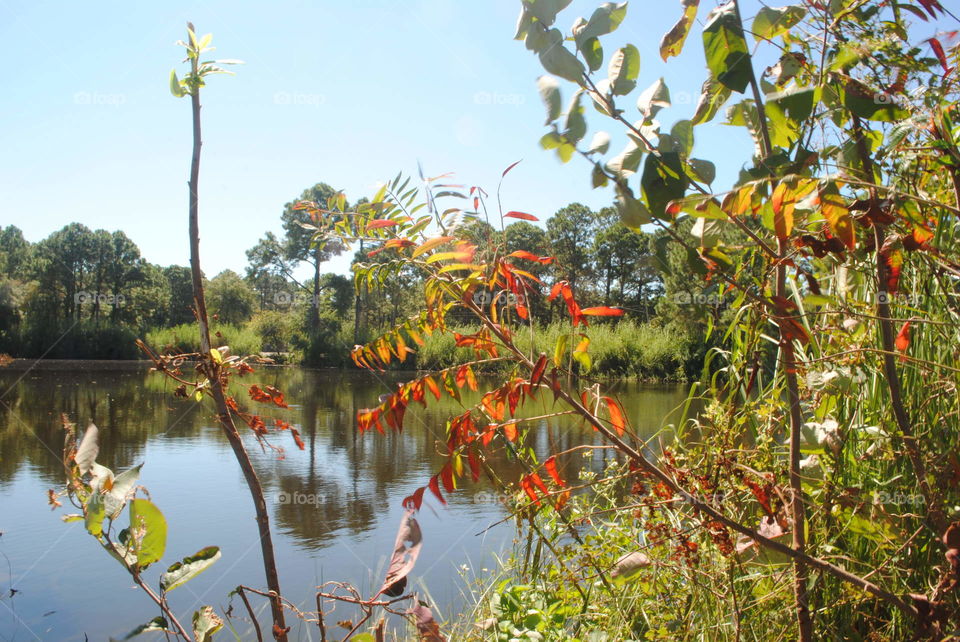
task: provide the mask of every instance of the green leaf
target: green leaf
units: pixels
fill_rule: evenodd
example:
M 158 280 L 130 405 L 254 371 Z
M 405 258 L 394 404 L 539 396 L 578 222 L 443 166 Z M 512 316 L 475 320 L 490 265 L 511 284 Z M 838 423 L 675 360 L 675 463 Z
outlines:
M 579 84 L 585 71 L 584 67 L 581 61 L 563 45 L 563 37 L 559 30 L 552 28 L 548 34 L 549 39 L 549 45 L 539 53 L 539 58 L 543 67 L 550 73 L 575 83 Z
M 644 151 L 633 140 L 629 140 L 626 145 L 623 151 L 615 157 L 609 160 L 606 164 L 606 168 L 611 172 L 618 176 L 625 178 L 636 172 L 644 155 Z
M 126 502 L 127 496 L 134 487 L 138 479 L 143 464 L 140 464 L 116 476 L 114 480 L 111 488 L 104 498 L 104 504 L 106 513 L 111 519 L 115 519 L 121 512 Z
M 687 161 L 689 169 L 695 174 L 691 178 L 708 184 L 712 184 L 716 177 L 716 168 L 713 162 L 706 160 L 692 158 Z
M 584 109 L 581 103 L 583 91 L 577 91 L 572 98 L 567 113 L 564 126 L 564 136 L 570 144 L 575 146 L 585 136 L 587 127 L 584 115 Z
M 170 90 L 173 96 L 178 97 L 178 98 L 183 97 L 186 93 L 178 78 L 175 70 L 171 70 L 170 75 Z
M 164 554 L 167 536 L 167 526 L 165 518 L 161 512 L 151 501 L 143 499 L 134 499 L 129 504 L 130 528 L 130 536 L 128 547 L 136 556 L 138 567 L 144 568 L 160 559 Z
M 899 100 L 897 96 L 882 92 L 877 92 L 863 83 L 847 75 L 837 73 L 832 75 L 837 83 L 833 86 L 840 95 L 844 107 L 857 116 L 864 119 L 885 122 L 898 122 L 910 118 L 910 112 L 899 104 Z
M 633 45 L 629 44 L 617 50 L 611 58 L 608 68 L 608 77 L 610 85 L 610 91 L 615 95 L 625 95 L 630 93 L 635 87 L 640 68 L 640 55 L 638 49 Z
M 643 194 L 652 215 L 658 218 L 664 217 L 667 204 L 671 201 L 684 197 L 687 184 L 682 162 L 678 153 L 674 152 L 660 153 L 659 158 L 652 155 L 647 158 L 641 179 Z
M 681 0 L 684 11 L 677 23 L 671 29 L 668 33 L 663 36 L 660 43 L 660 52 L 661 58 L 666 62 L 670 56 L 678 56 L 682 50 L 697 13 L 700 0 Z
M 608 133 L 601 131 L 595 133 L 592 139 L 587 153 L 597 153 L 603 155 L 608 151 L 611 139 Z
M 637 104 L 638 109 L 644 116 L 644 120 L 650 120 L 660 109 L 671 106 L 670 97 L 670 92 L 662 77 L 649 87 L 639 96 Z
M 92 535 L 99 537 L 102 533 L 102 525 L 105 515 L 105 511 L 101 493 L 95 491 L 91 495 L 84 506 L 85 526 L 88 532 Z
M 192 625 L 194 635 L 196 642 L 211 642 L 214 634 L 223 627 L 223 620 L 216 614 L 211 606 L 202 606 L 198 611 L 193 614 Z
M 162 590 L 168 592 L 184 584 L 212 566 L 221 556 L 219 547 L 210 546 L 202 549 L 193 555 L 171 565 L 160 579 L 160 586 Z
M 679 146 L 679 152 L 684 159 L 691 153 L 694 145 L 694 134 L 692 121 L 687 120 L 681 120 L 676 123 L 671 130 L 670 135 Z
M 751 59 L 742 27 L 737 16 L 734 3 L 730 2 L 710 12 L 703 33 L 704 49 L 708 68 L 716 79 L 731 90 L 743 93 L 752 78 Z
M 591 17 L 579 31 L 575 31 L 575 40 L 582 49 L 582 43 L 610 33 L 617 29 L 624 19 L 627 11 L 627 2 L 619 3 L 608 2 L 595 9 Z
M 772 39 L 781 34 L 786 32 L 801 21 L 807 13 L 802 6 L 794 5 L 780 8 L 762 7 L 757 13 L 752 24 L 752 31 L 756 40 Z
M 548 75 L 543 75 L 538 78 L 538 90 L 547 112 L 547 119 L 545 124 L 549 124 L 559 118 L 562 108 L 559 84 L 556 79 Z
M 650 223 L 651 219 L 650 211 L 643 202 L 635 198 L 630 188 L 624 185 L 618 185 L 615 203 L 621 222 L 630 229 L 635 231 L 639 231 L 642 225 Z
M 701 89 L 701 94 L 694 115 L 690 121 L 695 125 L 706 123 L 713 119 L 716 114 L 732 93 L 730 89 L 720 83 L 711 75 L 704 82 Z
M 570 4 L 571 0 L 522 0 L 523 4 L 524 10 L 541 22 L 546 26 L 551 26 L 554 22 L 558 13 Z
M 593 188 L 603 187 L 607 185 L 609 180 L 603 169 L 599 164 L 595 164 L 591 174 L 591 184 Z
M 563 358 L 566 353 L 569 339 L 569 336 L 565 334 L 561 334 L 556 341 L 553 360 L 556 367 L 561 367 L 563 364 Z

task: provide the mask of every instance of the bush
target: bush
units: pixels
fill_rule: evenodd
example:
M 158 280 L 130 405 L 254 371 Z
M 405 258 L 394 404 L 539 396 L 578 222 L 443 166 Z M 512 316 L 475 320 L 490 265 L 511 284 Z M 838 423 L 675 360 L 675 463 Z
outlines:
M 174 354 L 200 352 L 199 331 L 195 324 L 183 324 L 170 328 L 161 328 L 152 330 L 147 333 L 146 342 L 153 349 L 163 353 Z M 240 327 L 224 324 L 211 324 L 211 340 L 213 347 L 229 346 L 231 353 L 237 355 L 258 354 L 261 350 L 261 339 L 250 324 Z

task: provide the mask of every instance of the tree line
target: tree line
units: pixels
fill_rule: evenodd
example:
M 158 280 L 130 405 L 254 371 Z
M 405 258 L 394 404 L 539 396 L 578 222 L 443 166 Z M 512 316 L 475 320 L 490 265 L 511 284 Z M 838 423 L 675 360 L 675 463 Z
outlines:
M 176 330 L 193 322 L 190 269 L 177 265 L 161 266 L 145 260 L 136 244 L 121 231 L 93 230 L 80 223 L 72 223 L 33 244 L 13 224 L 0 230 L 0 352 L 31 358 L 138 358 L 134 339 L 145 336 L 154 348 L 186 352 L 194 350 L 192 332 Z M 268 232 L 246 252 L 247 264 L 243 275 L 227 269 L 207 281 L 208 304 L 216 325 L 237 351 L 267 352 L 275 359 L 317 365 L 342 365 L 351 346 L 397 324 L 416 310 L 417 277 L 403 272 L 357 291 L 350 277 L 323 270 L 333 257 L 344 252 L 342 245 L 313 243 L 310 215 L 296 204 L 305 201 L 324 203 L 331 197 L 343 197 L 329 185 L 319 182 L 285 205 L 281 214 L 283 234 Z M 510 251 L 521 249 L 555 258 L 550 264 L 537 264 L 529 269 L 540 281 L 544 295 L 551 284 L 563 279 L 573 285 L 587 304 L 621 306 L 637 322 L 674 326 L 679 333 L 693 334 L 704 315 L 705 306 L 689 306 L 689 314 L 677 306 L 693 282 L 669 267 L 685 259 L 660 250 L 660 237 L 625 227 L 613 206 L 596 211 L 574 202 L 551 215 L 542 227 L 522 220 L 503 226 L 476 217 L 463 220 L 461 232 L 484 253 L 503 245 Z M 352 258 L 352 265 L 392 261 L 392 250 L 362 246 Z M 561 310 L 538 295 L 529 301 L 539 319 L 551 321 Z

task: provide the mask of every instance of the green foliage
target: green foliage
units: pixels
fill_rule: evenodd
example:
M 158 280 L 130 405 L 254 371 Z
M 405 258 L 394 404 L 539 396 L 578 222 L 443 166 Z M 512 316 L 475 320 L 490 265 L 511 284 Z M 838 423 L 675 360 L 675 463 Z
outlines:
M 199 334 L 195 325 L 185 324 L 168 328 L 160 328 L 149 331 L 146 336 L 146 342 L 157 351 L 168 354 L 178 354 L 197 353 L 200 349 Z M 212 324 L 211 329 L 211 341 L 214 347 L 229 346 L 231 353 L 239 355 L 258 354 L 262 347 L 261 339 L 249 324 L 241 327 L 223 324 Z
M 205 290 L 208 308 L 211 314 L 222 323 L 232 325 L 240 325 L 249 320 L 253 313 L 256 303 L 256 296 L 247 283 L 237 274 L 230 270 L 225 270 L 207 283 Z

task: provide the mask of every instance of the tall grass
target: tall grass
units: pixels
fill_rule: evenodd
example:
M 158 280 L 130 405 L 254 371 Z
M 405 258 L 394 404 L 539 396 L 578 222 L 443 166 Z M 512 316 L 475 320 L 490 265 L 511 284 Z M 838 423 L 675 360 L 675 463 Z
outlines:
M 191 324 L 183 324 L 169 328 L 160 328 L 149 331 L 146 337 L 147 344 L 156 350 L 166 353 L 185 353 L 200 352 L 199 335 L 196 326 Z M 241 327 L 225 324 L 213 324 L 211 328 L 211 342 L 214 347 L 229 346 L 232 354 L 242 355 L 259 353 L 262 348 L 262 341 L 251 324 Z
M 698 347 L 695 341 L 675 329 L 651 323 L 639 323 L 629 320 L 616 323 L 596 323 L 580 331 L 590 339 L 589 353 L 592 359 L 591 377 L 630 378 L 649 381 L 685 381 L 695 374 L 699 367 L 696 357 Z M 425 337 L 425 344 L 417 348 L 415 360 L 417 369 L 436 370 L 446 368 L 469 359 L 470 348 L 457 348 L 451 332 Z M 561 333 L 570 334 L 569 326 L 554 323 L 534 328 L 532 334 L 527 330 L 519 330 L 516 339 L 517 347 L 527 354 L 553 354 Z M 508 360 L 496 365 L 498 370 L 510 369 L 511 364 Z M 573 335 L 567 343 L 573 347 L 581 338 Z M 458 330 L 463 333 L 472 331 L 464 328 Z

